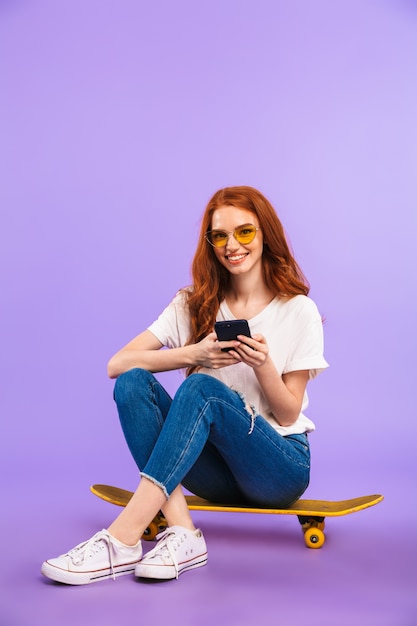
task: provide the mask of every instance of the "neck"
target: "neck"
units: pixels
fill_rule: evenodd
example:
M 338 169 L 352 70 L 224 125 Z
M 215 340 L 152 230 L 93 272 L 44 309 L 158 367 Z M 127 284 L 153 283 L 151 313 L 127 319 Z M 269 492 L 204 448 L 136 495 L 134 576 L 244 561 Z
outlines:
M 230 282 L 229 288 L 226 294 L 226 300 L 230 303 L 237 303 L 246 304 L 250 302 L 255 303 L 267 303 L 275 296 L 267 287 L 261 277 L 256 277 L 243 275 L 241 276 L 232 276 Z

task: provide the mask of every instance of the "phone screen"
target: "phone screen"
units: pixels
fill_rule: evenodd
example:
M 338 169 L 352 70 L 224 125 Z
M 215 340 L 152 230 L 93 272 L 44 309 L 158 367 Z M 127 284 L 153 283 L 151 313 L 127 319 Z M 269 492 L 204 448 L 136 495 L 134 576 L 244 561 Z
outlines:
M 217 337 L 219 341 L 229 341 L 236 340 L 238 335 L 243 335 L 251 337 L 249 326 L 247 320 L 227 320 L 225 321 L 220 321 L 215 323 L 215 330 Z M 228 351 L 234 348 L 222 348 L 222 351 Z

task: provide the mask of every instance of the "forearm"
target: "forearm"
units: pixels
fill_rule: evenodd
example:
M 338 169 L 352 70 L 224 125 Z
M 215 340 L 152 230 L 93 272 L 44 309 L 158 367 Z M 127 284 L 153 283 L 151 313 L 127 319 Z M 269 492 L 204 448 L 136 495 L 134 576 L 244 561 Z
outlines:
M 214 331 L 198 343 L 171 349 L 163 349 L 163 344 L 147 329 L 135 338 L 113 356 L 108 363 L 108 374 L 110 378 L 116 378 L 123 373 L 134 368 L 142 368 L 153 373 L 186 368 L 193 366 L 198 366 L 216 369 L 237 363 L 236 359 L 227 352 L 222 352 L 219 348 L 216 335 Z
M 141 368 L 153 373 L 186 368 L 194 364 L 194 345 L 171 349 L 148 350 L 128 349 L 124 349 L 114 355 L 109 361 L 107 370 L 110 378 L 116 378 L 123 373 L 134 368 Z
M 260 367 L 254 369 L 256 376 L 273 415 L 277 422 L 282 426 L 290 426 L 296 421 L 301 411 L 302 399 L 303 394 L 298 393 L 286 384 L 285 377 L 280 375 L 271 359 L 268 356 L 265 363 Z

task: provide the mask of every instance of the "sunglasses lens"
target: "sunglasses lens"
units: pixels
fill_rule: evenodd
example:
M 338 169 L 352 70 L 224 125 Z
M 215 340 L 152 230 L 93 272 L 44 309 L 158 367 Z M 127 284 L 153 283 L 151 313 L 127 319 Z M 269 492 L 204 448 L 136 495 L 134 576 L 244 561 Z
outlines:
M 216 247 L 222 247 L 226 245 L 228 238 L 228 234 L 222 231 L 212 231 L 208 233 L 208 238 L 211 244 Z
M 251 225 L 244 225 L 235 231 L 234 235 L 237 241 L 242 244 L 247 244 L 253 241 L 257 231 L 255 226 Z

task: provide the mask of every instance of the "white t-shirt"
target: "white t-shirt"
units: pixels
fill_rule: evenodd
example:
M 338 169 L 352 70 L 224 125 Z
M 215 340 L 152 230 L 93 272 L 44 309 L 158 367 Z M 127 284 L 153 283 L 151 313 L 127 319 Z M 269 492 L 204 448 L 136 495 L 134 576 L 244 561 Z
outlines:
M 276 297 L 258 314 L 248 321 L 252 336 L 258 333 L 265 337 L 269 348 L 269 353 L 279 373 L 283 374 L 299 370 L 309 370 L 310 380 L 328 366 L 323 354 L 323 331 L 321 317 L 315 304 L 311 299 L 303 295 L 298 295 L 288 300 Z M 307 391 L 303 399 L 301 412 L 295 423 L 288 427 L 280 426 L 274 418 L 252 368 L 244 363 L 238 363 L 221 369 L 200 368 L 197 372 L 207 374 L 220 380 L 232 389 L 237 391 L 254 410 L 258 414 L 263 416 L 281 435 L 298 434 L 315 430 L 315 424 L 303 414 L 308 405 Z M 180 291 L 155 322 L 148 328 L 165 347 L 172 348 L 184 346 L 188 341 L 190 334 L 189 314 L 184 293 Z M 235 319 L 224 300 L 220 306 L 216 321 Z

